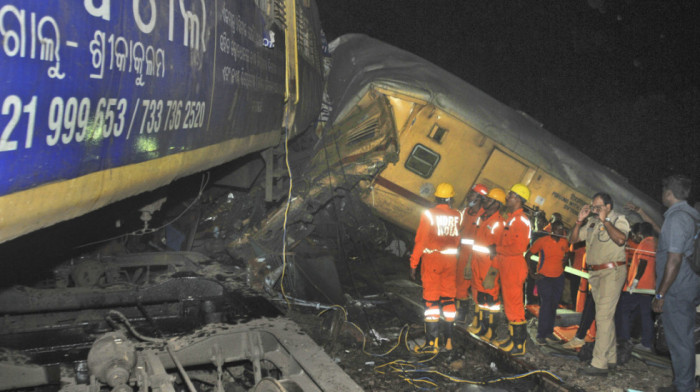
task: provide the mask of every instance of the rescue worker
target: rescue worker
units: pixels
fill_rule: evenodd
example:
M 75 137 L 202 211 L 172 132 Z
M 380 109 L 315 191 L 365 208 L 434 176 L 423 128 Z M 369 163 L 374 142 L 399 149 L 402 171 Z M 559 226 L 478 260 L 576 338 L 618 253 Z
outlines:
M 580 312 L 582 311 L 586 293 L 587 293 L 587 279 L 583 287 L 581 284 L 582 277 L 576 274 L 570 273 L 565 275 L 570 285 L 570 296 L 571 308 L 576 312 Z M 571 267 L 579 271 L 584 271 L 585 246 L 585 242 L 579 241 L 580 242 L 570 244 L 569 255 L 571 262 Z M 579 301 L 580 295 L 582 299 Z
M 566 254 L 569 248 L 569 244 L 564 235 L 564 227 L 562 221 L 554 221 L 551 225 L 552 234 L 536 240 L 524 256 L 527 261 L 533 254 L 538 256 L 536 267 L 532 270 L 533 278 L 537 285 L 540 302 L 538 321 L 538 330 L 536 340 L 537 344 L 558 344 L 560 339 L 553 334 L 556 312 L 559 303 L 563 292 L 565 282 L 564 273 L 564 266 Z
M 552 232 L 552 224 L 555 222 L 560 222 L 564 223 L 563 218 L 561 214 L 557 212 L 556 212 L 552 214 L 548 223 L 543 229 L 543 231 L 550 233 Z M 567 235 L 566 230 L 566 228 L 564 228 L 565 232 L 565 235 Z
M 641 240 L 639 237 L 640 223 L 631 224 L 625 248 L 625 254 L 627 266 L 628 270 L 631 264 L 634 253 Z
M 435 194 L 437 205 L 425 211 L 421 216 L 420 222 L 415 239 L 415 246 L 410 258 L 410 276 L 412 280 L 416 280 L 416 272 L 419 262 L 421 262 L 421 273 L 425 306 L 424 318 L 426 333 L 426 340 L 424 346 L 416 346 L 415 351 L 421 353 L 437 353 L 439 349 L 438 343 L 440 315 L 441 311 L 446 323 L 445 336 L 446 340 L 445 349 L 452 350 L 452 328 L 456 313 L 455 301 L 456 287 L 456 270 L 457 256 L 460 239 L 459 230 L 461 223 L 461 213 L 451 207 L 455 192 L 451 184 L 441 182 L 436 189 Z
M 466 306 L 469 295 L 469 290 L 472 286 L 471 281 L 471 269 L 470 264 L 472 257 L 472 246 L 474 242 L 474 235 L 476 227 L 476 222 L 479 217 L 484 211 L 483 207 L 488 190 L 483 184 L 475 184 L 468 193 L 466 199 L 467 204 L 462 213 L 463 219 L 460 231 L 461 237 L 460 249 L 457 263 L 456 286 L 456 306 L 459 316 L 458 320 L 464 320 L 466 316 L 467 312 Z M 472 297 L 475 297 L 475 291 L 472 287 Z M 472 324 L 476 324 L 476 312 Z
M 494 324 L 494 317 L 500 313 L 501 308 L 499 298 L 500 287 L 498 277 L 498 271 L 495 267 L 489 248 L 497 242 L 505 225 L 500 210 L 505 204 L 505 193 L 502 189 L 494 188 L 487 195 L 484 213 L 477 219 L 471 268 L 472 274 L 472 286 L 476 291 L 475 301 L 477 305 L 477 322 L 468 328 L 469 332 L 488 342 L 496 338 Z
M 618 345 L 633 349 L 629 340 L 631 336 L 631 324 L 635 310 L 639 309 L 641 320 L 641 343 L 634 346 L 637 350 L 651 352 L 654 332 L 653 330 L 654 324 L 651 307 L 653 294 L 637 293 L 636 290 L 648 290 L 652 293 L 656 286 L 655 265 L 656 245 L 657 241 L 652 225 L 647 222 L 640 222 L 636 235 L 639 242 L 634 253 L 628 269 L 627 279 L 619 300 L 615 317 L 615 324 L 617 331 Z
M 494 344 L 502 350 L 514 356 L 520 356 L 526 354 L 526 323 L 523 296 L 523 285 L 528 275 L 528 268 L 524 256 L 525 252 L 528 248 L 531 234 L 531 227 L 530 220 L 524 212 L 523 207 L 530 197 L 530 190 L 524 184 L 516 184 L 511 187 L 506 199 L 506 205 L 508 213 L 506 224 L 497 244 L 491 250 L 495 254 L 496 264 L 499 271 L 501 283 L 501 290 L 506 317 L 509 322 L 509 335 L 502 339 L 493 341 Z

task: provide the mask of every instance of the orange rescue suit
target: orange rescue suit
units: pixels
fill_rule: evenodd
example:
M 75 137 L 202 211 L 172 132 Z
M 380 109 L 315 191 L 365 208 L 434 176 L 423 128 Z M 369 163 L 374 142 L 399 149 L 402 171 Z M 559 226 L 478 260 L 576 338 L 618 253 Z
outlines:
M 635 251 L 628 270 L 628 276 L 623 291 L 629 291 L 631 285 L 637 274 L 641 260 L 646 260 L 646 264 L 643 275 L 640 278 L 636 287 L 638 289 L 649 289 L 653 290 L 656 288 L 655 273 L 656 239 L 653 237 L 645 237 L 638 245 Z
M 630 239 L 627 239 L 625 249 L 626 258 L 626 262 L 628 269 L 631 264 L 633 256 L 637 247 L 640 244 Z
M 530 222 L 522 208 L 507 215 L 506 225 L 497 244 L 496 251 L 496 263 L 500 275 L 502 295 L 506 317 L 512 323 L 525 322 L 525 316 L 523 294 L 523 286 L 528 274 L 528 268 L 524 256 L 530 242 L 531 228 Z
M 495 212 L 491 216 L 484 218 L 483 214 L 477 221 L 477 224 L 472 263 L 472 286 L 477 291 L 491 295 L 494 299 L 498 299 L 500 287 L 498 278 L 495 280 L 493 288 L 487 289 L 483 287 L 483 283 L 491 266 L 495 266 L 495 260 L 492 260 L 486 248 L 497 243 L 502 234 L 505 224 L 499 212 Z
M 461 223 L 461 213 L 445 204 L 440 204 L 435 207 L 425 211 L 422 215 L 415 239 L 415 245 L 410 260 L 411 269 L 416 268 L 422 258 L 421 271 L 423 290 L 423 298 L 427 301 L 435 302 L 442 298 L 455 298 L 456 290 L 456 270 L 457 256 L 460 239 L 459 231 Z
M 465 270 L 472 255 L 472 246 L 474 242 L 476 227 L 476 222 L 484 211 L 481 207 L 475 215 L 471 215 L 468 207 L 462 212 L 461 237 L 460 249 L 457 263 L 456 284 L 456 298 L 462 300 L 468 298 L 469 287 L 473 287 L 471 281 L 465 278 Z M 472 289 L 473 294 L 476 291 Z

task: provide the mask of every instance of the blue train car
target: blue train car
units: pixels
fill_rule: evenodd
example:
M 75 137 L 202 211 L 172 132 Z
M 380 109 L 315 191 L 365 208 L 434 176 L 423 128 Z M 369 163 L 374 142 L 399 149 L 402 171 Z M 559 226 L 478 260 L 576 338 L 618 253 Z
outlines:
M 293 134 L 304 129 L 316 118 L 320 106 L 322 85 L 322 38 L 316 5 L 313 1 L 231 0 L 90 0 L 63 2 L 36 0 L 1 0 L 0 5 L 0 68 L 4 77 L 0 83 L 0 243 L 63 220 L 70 219 L 113 202 L 164 185 L 173 180 L 278 144 L 284 136 L 283 126 Z

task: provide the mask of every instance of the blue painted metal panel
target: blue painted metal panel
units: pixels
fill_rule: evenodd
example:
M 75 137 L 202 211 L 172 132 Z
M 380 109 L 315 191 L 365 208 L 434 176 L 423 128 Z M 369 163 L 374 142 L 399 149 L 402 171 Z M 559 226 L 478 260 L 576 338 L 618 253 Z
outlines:
M 252 0 L 84 0 L 80 1 L 2 0 L 0 4 L 0 156 L 0 196 L 51 182 L 65 180 L 98 171 L 153 159 L 279 128 L 281 123 L 284 85 L 284 38 Z

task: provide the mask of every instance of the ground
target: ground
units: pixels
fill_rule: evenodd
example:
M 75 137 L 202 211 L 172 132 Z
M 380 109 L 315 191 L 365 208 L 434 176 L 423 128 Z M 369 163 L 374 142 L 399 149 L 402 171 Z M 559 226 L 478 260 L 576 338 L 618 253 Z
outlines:
M 573 352 L 534 344 L 531 337 L 527 344 L 527 355 L 514 360 L 493 347 L 469 335 L 464 322 L 457 323 L 456 347 L 452 353 L 443 352 L 434 358 L 415 355 L 408 349 L 423 337 L 423 329 L 421 320 L 422 308 L 420 285 L 408 280 L 408 254 L 398 256 L 387 250 L 386 244 L 392 240 L 401 241 L 401 236 L 396 234 L 389 225 L 380 230 L 371 218 L 354 215 L 353 222 L 362 221 L 366 225 L 375 227 L 374 232 L 388 231 L 381 235 L 374 234 L 371 238 L 382 237 L 381 241 L 362 239 L 352 235 L 362 231 L 361 227 L 347 228 L 336 233 L 335 229 L 344 224 L 326 215 L 327 222 L 314 221 L 322 233 L 313 232 L 295 251 L 297 260 L 313 249 L 322 249 L 334 258 L 343 288 L 345 303 L 337 304 L 310 302 L 303 306 L 295 305 L 287 306 L 278 292 L 272 292 L 276 305 L 295 321 L 366 391 L 429 390 L 507 390 L 512 391 L 553 390 L 618 391 L 631 390 L 651 391 L 660 386 L 671 385 L 671 368 L 648 365 L 637 358 L 619 367 L 607 377 L 578 376 L 575 371 L 584 365 Z M 228 197 L 225 193 L 218 196 L 223 202 L 212 201 L 212 212 L 203 215 L 207 221 L 200 224 L 196 247 L 223 263 L 242 263 L 230 259 L 223 250 L 221 234 L 214 235 L 213 225 L 219 226 L 218 232 L 235 233 L 248 223 L 239 216 L 242 208 L 252 212 L 258 209 L 243 193 Z M 540 380 L 533 375 L 506 381 L 495 382 L 480 389 L 471 384 L 515 376 L 537 370 L 549 372 L 543 379 L 561 378 L 561 382 Z M 529 331 L 533 337 L 537 320 L 529 316 Z M 499 333 L 506 334 L 505 326 L 501 326 Z M 236 235 L 230 234 L 225 243 Z M 471 313 L 464 318 L 470 321 Z M 233 198 L 237 203 L 227 202 Z

